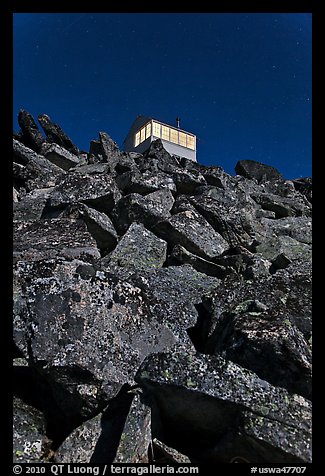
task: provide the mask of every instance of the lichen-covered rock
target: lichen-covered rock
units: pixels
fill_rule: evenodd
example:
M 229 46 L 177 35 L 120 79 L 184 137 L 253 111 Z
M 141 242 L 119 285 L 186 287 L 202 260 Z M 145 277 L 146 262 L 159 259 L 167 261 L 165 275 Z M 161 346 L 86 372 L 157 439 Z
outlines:
M 156 269 L 162 267 L 166 259 L 167 243 L 163 240 L 157 237 L 142 225 L 134 222 L 119 242 L 115 249 L 101 262 L 109 267 L 119 266 L 133 268 L 137 270 L 148 269 Z
M 102 430 L 101 423 L 102 414 L 101 413 L 91 419 L 86 421 L 78 427 L 67 437 L 54 454 L 54 463 L 90 463 L 94 451 Z
M 117 228 L 120 233 L 125 233 L 131 223 L 135 221 L 139 223 L 143 223 L 150 230 L 157 222 L 166 218 L 170 217 L 170 211 L 174 203 L 174 199 L 172 194 L 169 189 L 162 189 L 144 196 L 133 193 L 125 196 L 120 199 L 112 211 L 111 216 Z
M 287 388 L 290 392 L 294 392 L 311 399 L 311 365 L 312 359 L 310 346 L 299 329 L 291 322 L 288 315 L 276 318 L 271 311 L 265 304 L 255 300 L 247 300 L 240 304 L 231 312 L 222 316 L 214 332 L 211 342 L 214 338 L 215 351 L 246 368 L 254 370 L 259 376 L 278 386 Z M 272 361 L 272 366 L 267 364 Z
M 174 215 L 169 219 L 158 223 L 153 229 L 154 233 L 166 240 L 171 245 L 175 245 L 180 244 L 189 251 L 208 260 L 221 254 L 229 245 L 220 234 L 216 232 L 204 218 L 198 213 L 194 211 L 186 211 Z
M 45 139 L 38 127 L 32 115 L 23 109 L 20 109 L 18 116 L 18 122 L 21 129 L 22 133 L 21 141 L 28 147 L 37 152 L 41 151 L 42 144 L 44 143 Z
M 40 411 L 25 403 L 20 399 L 14 396 L 13 405 L 13 463 L 45 463 L 50 455 L 50 450 L 51 442 L 46 435 L 46 424 L 44 416 Z
M 74 172 L 83 175 L 90 175 L 105 174 L 109 171 L 109 167 L 108 164 L 104 163 L 92 164 L 81 164 L 81 163 L 71 170 L 70 168 L 70 172 Z
M 247 248 L 237 245 L 237 246 L 229 249 L 220 256 L 215 258 L 214 262 L 216 265 L 224 267 L 227 271 L 227 275 L 235 272 L 241 275 L 246 279 L 255 279 L 263 276 L 267 276 L 271 273 L 272 267 L 271 261 L 259 254 L 250 252 Z
M 53 189 L 53 187 L 42 189 L 36 189 L 25 195 L 21 200 L 14 203 L 13 208 L 13 215 L 14 221 L 18 221 L 39 220 L 42 218 L 42 214 L 45 207 L 50 194 Z
M 172 252 L 169 258 L 169 264 L 173 265 L 182 264 L 189 264 L 193 266 L 193 268 L 200 272 L 204 273 L 209 276 L 214 276 L 222 280 L 227 274 L 231 273 L 230 269 L 223 266 L 204 259 L 191 253 L 180 245 L 175 245 Z
M 132 402 L 121 436 L 119 445 L 114 459 L 114 463 L 130 463 L 134 464 L 141 463 L 149 463 L 148 454 L 149 446 L 152 440 L 151 431 L 151 412 L 150 407 L 144 405 L 141 401 L 139 394 L 136 394 Z
M 311 205 L 303 195 L 297 193 L 295 197 L 279 197 L 278 195 L 271 193 L 265 193 L 255 193 L 251 195 L 254 201 L 258 204 L 265 210 L 269 210 L 275 212 L 276 218 L 280 218 L 292 216 L 311 216 Z
M 256 374 L 218 356 L 211 357 L 198 354 L 182 352 L 183 353 L 159 353 L 148 357 L 141 366 L 136 376 L 136 380 L 143 389 L 144 393 L 159 410 L 168 443 L 177 449 L 187 449 L 186 453 L 204 462 L 230 462 L 232 458 L 240 456 L 252 463 L 305 463 L 311 461 L 311 405 L 309 401 L 295 394 L 289 394 L 286 390 L 275 387 L 258 378 Z M 189 435 L 196 443 L 196 447 L 188 448 Z M 209 437 L 209 441 L 200 439 L 204 435 Z M 185 441 L 184 434 L 188 435 Z
M 97 209 L 97 210 L 108 214 L 116 203 L 122 197 L 117 187 L 115 181 L 108 175 L 103 174 L 83 175 L 70 173 L 65 176 L 64 179 L 58 182 L 53 190 L 49 199 L 49 207 L 54 208 L 63 208 L 68 205 L 80 202 Z
M 202 296 L 216 289 L 220 284 L 220 280 L 215 277 L 211 277 L 197 271 L 190 265 L 184 265 L 180 266 L 170 266 L 153 271 L 144 270 L 140 273 L 134 273 L 129 280 L 141 289 L 150 310 L 156 316 L 159 321 L 164 323 L 178 338 L 178 346 L 186 345 L 190 345 L 191 341 L 189 337 L 190 329 L 195 327 L 199 318 L 197 307 L 202 301 Z
M 295 260 L 302 261 L 311 260 L 312 254 L 311 246 L 307 244 L 298 241 L 288 236 L 281 236 L 276 237 L 264 242 L 256 247 L 256 252 L 272 262 L 275 270 L 282 268 L 286 268 L 291 262 Z
M 276 180 L 282 179 L 282 176 L 278 170 L 271 166 L 258 162 L 251 160 L 241 160 L 236 163 L 235 169 L 236 173 L 250 179 L 255 179 L 259 182 L 263 181 Z
M 109 217 L 104 213 L 98 211 L 93 208 L 89 207 L 84 204 L 79 204 L 78 206 L 79 214 L 86 224 L 89 232 L 96 241 L 98 247 L 104 255 L 108 253 L 114 249 L 116 245 L 118 240 L 118 236 L 113 224 Z
M 116 181 L 117 185 L 124 193 L 128 194 L 132 193 L 147 194 L 161 189 L 166 188 L 176 193 L 176 186 L 171 176 L 166 173 L 160 171 L 156 172 L 152 172 L 150 169 L 141 174 L 139 170 L 135 170 L 133 171 L 127 171 L 122 174 L 117 176 Z
M 99 132 L 99 138 L 101 145 L 103 153 L 104 160 L 110 164 L 111 165 L 117 161 L 118 161 L 121 156 L 121 153 L 118 146 L 106 132 Z
M 271 218 L 263 217 L 261 219 L 261 223 L 265 229 L 265 233 L 266 239 L 276 236 L 288 236 L 302 243 L 311 244 L 312 242 L 312 221 L 311 217 L 300 216 L 298 217 L 286 217 L 275 220 Z
M 235 246 L 239 244 L 251 243 L 255 239 L 257 239 L 264 230 L 256 219 L 256 206 L 249 195 L 242 195 L 238 196 L 235 191 L 231 189 L 226 191 L 222 189 L 214 187 L 208 194 L 197 195 L 189 198 L 191 203 L 213 228 L 218 233 L 226 240 L 229 246 Z
M 217 188 L 225 189 L 229 184 L 229 179 L 232 179 L 229 175 L 225 173 L 222 167 L 218 166 L 204 166 L 198 163 L 183 157 L 180 160 L 181 165 L 187 170 L 193 171 L 193 170 L 197 171 L 201 173 L 205 179 L 207 184 Z
M 177 189 L 177 193 L 182 194 L 193 194 L 198 187 L 205 185 L 207 183 L 203 175 L 199 172 L 193 172 L 185 171 L 179 170 L 181 171 L 175 171 L 171 173 L 172 177 Z
M 15 182 L 24 187 L 29 191 L 38 188 L 47 188 L 55 185 L 56 179 L 61 179 L 65 173 L 62 169 L 53 164 L 48 160 L 14 139 L 13 142 L 13 151 L 14 161 L 20 165 L 20 170 L 14 169 L 14 178 L 19 179 Z
M 97 258 L 101 257 L 96 242 L 87 230 L 85 223 L 81 220 L 57 219 L 51 220 L 46 220 L 20 221 L 14 222 L 14 256 L 15 260 L 19 260 L 36 261 L 58 257 L 69 259 L 79 258 L 88 261 L 93 261 Z
M 79 153 L 79 149 L 71 140 L 58 124 L 52 122 L 49 116 L 45 114 L 38 115 L 38 120 L 44 131 L 46 135 L 48 143 L 55 143 L 62 147 L 66 149 L 73 154 L 78 155 Z
M 311 279 L 310 275 L 306 274 L 300 276 L 277 272 L 273 277 L 261 277 L 255 281 L 238 280 L 233 276 L 229 276 L 224 282 L 224 286 L 216 288 L 210 296 L 203 300 L 206 311 L 201 327 L 199 341 L 205 352 L 212 354 L 221 354 L 225 357 L 255 372 L 262 378 L 278 386 L 286 388 L 290 391 L 311 398 L 311 350 L 309 341 L 311 336 L 311 292 L 310 287 Z M 300 306 L 296 305 L 300 300 Z
M 114 169 L 113 173 L 117 174 L 121 174 L 125 172 L 136 170 L 138 168 L 134 158 L 133 159 L 132 153 L 122 152 L 124 153 L 121 153 L 115 165 L 115 169 Z
M 77 166 L 79 163 L 79 158 L 75 155 L 68 151 L 64 148 L 54 143 L 55 144 L 44 144 L 42 150 L 44 156 L 52 163 L 56 165 L 62 169 L 66 171 L 73 167 Z
M 31 359 L 53 385 L 53 392 L 57 393 L 58 403 L 70 415 L 81 414 L 88 417 L 108 399 L 114 396 L 123 384 L 133 384 L 133 375 L 142 361 L 149 353 L 171 348 L 179 338 L 168 323 L 176 316 L 167 316 L 161 319 L 150 304 L 140 288 L 109 273 L 99 272 L 92 278 L 79 274 L 80 261 L 64 262 L 57 260 L 51 260 L 31 263 L 19 261 L 14 269 L 16 278 L 15 295 L 14 340 L 17 347 L 24 356 Z M 182 322 L 176 323 L 182 328 Z M 179 312 L 178 319 L 183 317 Z
M 151 170 L 153 172 L 161 171 L 169 173 L 179 168 L 179 162 L 176 157 L 169 154 L 164 147 L 161 139 L 156 139 L 150 144 L 149 148 L 145 154 L 141 157 L 137 159 L 137 163 L 142 173 L 147 170 Z
M 104 409 L 94 417 L 85 421 L 74 429 L 64 440 L 54 454 L 54 461 L 57 463 L 71 463 L 110 464 L 113 462 L 119 447 L 123 430 L 126 425 L 126 420 L 129 414 L 134 394 L 124 386 L 119 393 L 113 398 L 108 401 Z M 150 413 L 150 408 L 146 407 L 146 413 Z M 137 421 L 132 420 L 132 424 L 136 425 Z M 139 412 L 135 415 L 141 417 L 141 413 Z M 137 435 L 140 441 L 139 437 L 144 435 Z M 139 425 L 142 422 L 138 421 Z
M 178 451 L 170 447 L 155 437 L 152 441 L 152 445 L 153 461 L 159 464 L 174 463 L 182 464 L 187 463 L 191 464 L 191 460 L 187 456 L 182 454 Z
M 300 192 L 301 194 L 305 195 L 309 202 L 312 203 L 312 177 L 306 177 L 302 178 L 296 179 L 292 181 L 296 190 Z

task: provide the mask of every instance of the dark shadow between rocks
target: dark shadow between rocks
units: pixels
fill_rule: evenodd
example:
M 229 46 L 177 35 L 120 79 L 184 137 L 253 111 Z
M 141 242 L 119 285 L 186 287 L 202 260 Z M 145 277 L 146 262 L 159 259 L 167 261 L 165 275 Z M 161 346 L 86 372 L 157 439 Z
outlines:
M 13 366 L 13 394 L 18 397 L 26 403 L 39 410 L 43 413 L 46 420 L 46 435 L 53 442 L 52 449 L 56 449 L 73 430 L 82 423 L 83 419 L 76 417 L 68 418 L 61 410 L 57 404 L 50 386 L 46 380 L 35 368 L 23 365 Z
M 196 325 L 186 330 L 196 350 L 201 353 L 207 353 L 206 350 L 207 341 L 209 333 L 209 330 L 211 326 L 211 320 L 212 316 L 211 314 L 202 303 L 193 305 L 197 309 L 198 316 L 197 320 Z
M 114 460 L 125 424 L 132 402 L 134 395 L 133 393 L 129 392 L 131 386 L 125 384 L 116 397 L 111 400 L 108 406 L 102 415 L 101 422 L 101 427 L 102 429 L 95 448 L 90 460 L 90 464 L 111 464 Z

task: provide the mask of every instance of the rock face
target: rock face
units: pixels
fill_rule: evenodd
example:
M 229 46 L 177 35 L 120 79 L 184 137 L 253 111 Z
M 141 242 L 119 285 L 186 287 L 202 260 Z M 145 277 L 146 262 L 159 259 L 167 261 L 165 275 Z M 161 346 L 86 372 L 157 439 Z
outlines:
M 257 182 L 282 179 L 282 176 L 274 167 L 257 162 L 250 160 L 240 160 L 236 165 L 235 169 L 236 173 L 250 179 L 256 179 Z
M 46 158 L 51 162 L 57 165 L 63 169 L 68 170 L 73 167 L 79 164 L 79 158 L 68 151 L 62 147 L 54 143 L 54 144 L 43 146 L 43 153 Z
M 219 356 L 210 357 L 190 352 L 175 353 L 155 354 L 147 358 L 137 373 L 136 379 L 143 388 L 145 393 L 150 395 L 153 400 L 152 406 L 159 412 L 161 419 L 164 423 L 165 437 L 170 443 L 200 462 L 230 462 L 235 456 L 261 463 L 272 460 L 277 463 L 311 461 L 311 409 L 310 402 L 295 394 L 291 394 L 280 388 L 273 387 L 265 381 L 258 379 L 255 374 Z M 298 431 L 304 438 L 297 445 L 296 436 Z M 209 435 L 209 444 L 202 447 L 202 439 L 206 440 Z M 193 441 L 197 441 L 197 449 L 193 447 Z
M 57 145 L 61 146 L 70 152 L 74 154 L 78 155 L 79 151 L 78 147 L 74 145 L 70 138 L 68 136 L 62 129 L 60 126 L 52 122 L 49 116 L 45 114 L 38 115 L 38 120 L 44 131 L 46 135 L 48 142 L 57 144 Z
M 43 143 L 44 143 L 45 139 L 42 134 L 37 125 L 32 115 L 25 110 L 21 109 L 18 115 L 18 122 L 22 132 L 21 139 L 24 144 L 28 147 L 32 148 L 33 150 L 40 151 Z
M 50 453 L 51 442 L 46 436 L 46 422 L 44 416 L 40 411 L 25 403 L 20 399 L 14 396 L 13 407 L 13 463 L 40 463 L 47 462 L 47 459 Z
M 145 268 L 153 269 L 162 267 L 166 259 L 167 243 L 157 237 L 142 225 L 134 222 L 130 226 L 128 230 L 114 250 L 105 261 L 110 266 L 114 266 L 114 265 L 131 268 L 138 270 L 147 269 Z
M 237 163 L 235 177 L 225 173 L 220 166 L 207 167 L 195 162 L 171 156 L 159 140 L 153 142 L 145 154 L 126 153 L 103 131 L 91 142 L 89 153 L 81 153 L 64 131 L 45 114 L 38 117 L 46 135 L 45 139 L 30 114 L 22 109 L 19 114 L 20 133 L 15 134 L 13 145 L 13 186 L 14 286 L 13 341 L 15 370 L 14 403 L 14 462 L 95 463 L 207 463 L 214 465 L 231 462 L 301 464 L 311 462 L 311 354 L 312 334 L 311 311 L 311 247 L 312 243 L 311 178 L 286 181 L 274 167 L 247 160 Z

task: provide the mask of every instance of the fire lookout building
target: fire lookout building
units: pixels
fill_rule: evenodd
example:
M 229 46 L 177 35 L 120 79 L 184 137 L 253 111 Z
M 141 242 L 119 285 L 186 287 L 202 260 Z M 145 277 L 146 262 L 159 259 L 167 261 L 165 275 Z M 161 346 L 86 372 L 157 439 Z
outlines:
M 196 161 L 196 136 L 193 134 L 179 128 L 179 119 L 177 119 L 177 126 L 172 126 L 161 122 L 153 118 L 142 116 L 138 116 L 132 125 L 124 142 L 124 150 L 127 152 L 136 152 L 143 153 L 148 150 L 151 143 L 155 140 L 160 138 L 165 149 L 172 155 L 179 157 L 184 157 L 191 160 Z

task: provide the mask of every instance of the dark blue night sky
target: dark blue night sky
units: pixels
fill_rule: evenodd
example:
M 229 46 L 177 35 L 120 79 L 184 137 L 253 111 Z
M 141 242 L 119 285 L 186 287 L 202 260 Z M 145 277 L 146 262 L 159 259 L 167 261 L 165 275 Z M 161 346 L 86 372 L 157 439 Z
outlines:
M 98 138 L 98 131 L 106 131 L 123 149 L 123 141 L 135 117 L 144 114 L 173 125 L 177 116 L 181 117 L 181 128 L 197 134 L 198 140 L 198 162 L 208 165 L 219 165 L 233 175 L 237 160 L 250 159 L 273 165 L 288 179 L 311 175 L 311 113 L 312 103 L 311 72 L 311 14 L 240 13 L 155 13 L 33 14 L 14 14 L 14 130 L 18 130 L 17 116 L 20 108 L 28 109 L 35 117 L 44 112 L 65 130 L 79 148 L 88 151 L 90 140 Z

